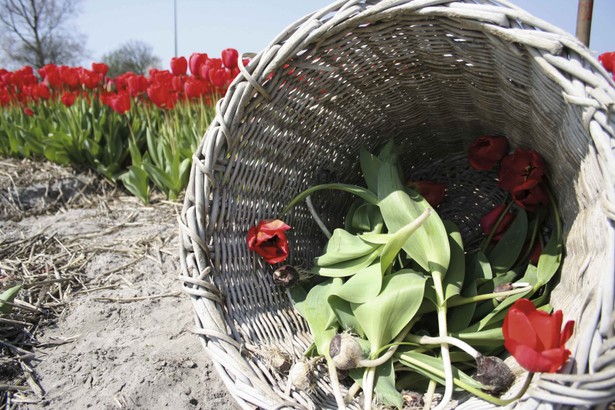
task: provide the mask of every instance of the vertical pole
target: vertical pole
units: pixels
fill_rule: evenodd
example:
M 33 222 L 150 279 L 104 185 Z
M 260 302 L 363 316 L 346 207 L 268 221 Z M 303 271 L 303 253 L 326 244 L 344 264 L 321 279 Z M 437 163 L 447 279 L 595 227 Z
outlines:
M 177 0 L 174 0 L 174 57 L 178 57 L 178 48 L 177 29 Z
M 577 23 L 576 30 L 576 36 L 585 46 L 589 47 L 590 39 L 592 17 L 593 7 L 593 0 L 579 0 L 578 5 Z

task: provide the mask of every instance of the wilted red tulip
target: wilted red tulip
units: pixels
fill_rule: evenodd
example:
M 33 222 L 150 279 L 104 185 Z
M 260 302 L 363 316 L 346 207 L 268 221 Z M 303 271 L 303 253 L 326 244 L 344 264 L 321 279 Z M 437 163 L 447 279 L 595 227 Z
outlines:
M 490 170 L 508 153 L 509 145 L 507 138 L 503 136 L 491 136 L 485 135 L 476 139 L 469 149 L 468 159 L 472 168 L 479 170 Z
M 558 371 L 568 359 L 571 352 L 565 348 L 565 344 L 573 334 L 574 321 L 568 321 L 562 330 L 563 315 L 560 309 L 551 315 L 537 309 L 529 299 L 519 299 L 510 308 L 504 320 L 502 328 L 504 339 L 504 345 L 522 367 L 531 372 L 545 372 L 552 373 Z
M 75 101 L 75 96 L 73 93 L 69 92 L 64 92 L 61 98 L 61 103 L 67 107 L 69 107 L 73 105 Z
M 408 179 L 410 180 L 406 180 L 405 185 L 411 189 L 417 192 L 426 199 L 429 204 L 433 207 L 435 207 L 441 203 L 444 198 L 445 194 L 445 185 L 441 183 L 436 182 L 427 180 L 412 180 Z
M 100 74 L 104 77 L 107 73 L 109 69 L 109 67 L 104 63 L 99 63 L 93 62 L 91 66 L 92 67 L 92 71 Z
M 541 205 L 545 206 L 549 203 L 549 198 L 542 184 L 536 180 L 529 180 L 514 188 L 511 193 L 515 203 L 527 210 L 533 212 Z
M 221 54 L 223 63 L 226 68 L 232 69 L 237 67 L 239 55 L 237 50 L 233 48 L 228 48 L 224 50 L 223 49 Z
M 493 230 L 500 216 L 506 208 L 506 204 L 501 204 L 480 218 L 480 226 L 482 231 L 485 235 L 489 235 Z M 515 215 L 509 210 L 502 219 L 496 229 L 492 237 L 493 240 L 498 241 L 500 240 L 511 224 L 515 217 Z
M 257 253 L 262 256 L 267 263 L 273 264 L 283 262 L 288 256 L 288 242 L 284 232 L 292 228 L 280 220 L 262 220 L 256 226 L 250 227 L 247 238 L 248 249 Z
M 536 151 L 517 148 L 514 153 L 508 155 L 502 159 L 499 172 L 499 187 L 507 191 L 511 192 L 517 187 L 524 184 L 527 181 L 540 181 L 545 172 L 545 165 L 543 159 Z
M 205 64 L 208 59 L 208 55 L 204 53 L 193 53 L 189 59 L 189 65 L 190 71 L 193 76 L 200 76 L 200 71 L 201 67 Z
M 171 58 L 170 63 L 171 71 L 174 75 L 178 76 L 183 75 L 181 76 L 186 75 L 187 71 L 187 62 L 186 58 L 182 56 L 183 57 L 177 57 Z

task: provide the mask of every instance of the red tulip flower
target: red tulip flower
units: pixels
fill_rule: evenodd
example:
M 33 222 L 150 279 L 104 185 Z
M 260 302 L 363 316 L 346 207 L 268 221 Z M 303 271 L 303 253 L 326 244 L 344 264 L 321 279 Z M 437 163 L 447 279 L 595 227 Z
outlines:
M 133 98 L 147 91 L 149 83 L 146 77 L 139 75 L 133 75 L 127 79 L 127 87 L 128 91 Z
M 272 264 L 283 262 L 288 256 L 288 242 L 284 232 L 292 228 L 280 220 L 262 220 L 256 226 L 250 227 L 247 238 L 248 249 L 257 253 L 262 256 L 267 263 Z
M 186 58 L 182 56 L 183 57 L 177 57 L 171 58 L 170 63 L 171 71 L 174 75 L 178 76 L 182 75 L 186 75 L 187 71 L 188 64 Z
M 540 205 L 546 206 L 549 202 L 549 198 L 542 184 L 536 180 L 529 180 L 516 187 L 512 190 L 512 198 L 516 204 L 531 212 L 535 212 Z
M 435 207 L 441 203 L 444 198 L 445 194 L 445 185 L 441 183 L 436 182 L 427 180 L 420 180 L 416 181 L 412 180 L 407 180 L 405 183 L 406 186 L 413 190 L 417 192 L 426 199 L 429 204 L 433 207 Z
M 238 65 L 238 60 L 239 56 L 237 50 L 233 48 L 228 48 L 224 50 L 223 49 L 221 54 L 222 56 L 222 60 L 225 67 L 231 69 L 236 68 Z
M 110 104 L 112 109 L 121 115 L 129 111 L 130 109 L 131 103 L 129 94 L 125 92 L 122 92 L 117 94 L 111 98 L 111 102 Z
M 606 70 L 612 73 L 615 69 L 615 52 L 606 52 L 599 55 L 598 59 Z
M 97 63 L 93 62 L 91 66 L 92 67 L 92 71 L 100 74 L 104 77 L 107 73 L 109 69 L 109 67 L 104 63 Z
M 545 172 L 545 164 L 541 156 L 536 151 L 517 148 L 514 153 L 510 154 L 502 159 L 499 172 L 499 187 L 511 193 L 515 188 L 524 184 L 528 181 L 535 181 L 540 182 Z
M 568 321 L 562 330 L 563 315 L 560 309 L 551 315 L 545 312 L 537 310 L 533 303 L 527 299 L 519 299 L 510 308 L 504 320 L 502 329 L 504 338 L 504 346 L 515 358 L 520 365 L 530 372 L 544 372 L 553 373 L 559 370 L 568 359 L 571 352 L 565 348 L 565 344 L 572 335 L 575 321 Z
M 189 59 L 189 65 L 190 71 L 193 76 L 200 76 L 201 67 L 205 64 L 208 59 L 208 55 L 204 53 L 193 53 Z
M 147 89 L 147 94 L 150 99 L 157 107 L 161 108 L 170 109 L 174 107 L 178 97 L 171 93 L 168 87 L 163 85 L 151 84 Z
M 66 106 L 67 107 L 69 107 L 73 105 L 75 101 L 75 94 L 74 94 L 70 92 L 66 92 L 62 95 L 61 100 L 62 104 Z
M 31 108 L 27 107 L 24 110 L 24 114 L 28 116 L 33 116 L 34 114 L 33 110 Z
M 506 204 L 501 204 L 480 218 L 480 225 L 481 229 L 485 235 L 489 235 L 495 227 L 496 223 L 506 208 Z M 493 240 L 498 241 L 500 240 L 511 224 L 515 217 L 515 215 L 509 210 L 502 219 L 496 229 L 492 237 Z
M 508 153 L 509 145 L 507 138 L 503 136 L 480 136 L 470 147 L 468 157 L 470 165 L 475 169 L 480 170 L 490 170 Z

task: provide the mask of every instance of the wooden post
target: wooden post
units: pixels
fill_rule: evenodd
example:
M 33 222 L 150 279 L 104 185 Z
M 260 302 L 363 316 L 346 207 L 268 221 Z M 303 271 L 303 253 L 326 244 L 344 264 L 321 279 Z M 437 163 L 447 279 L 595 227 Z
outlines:
M 590 39 L 592 17 L 593 5 L 593 0 L 579 0 L 578 5 L 577 23 L 576 30 L 576 36 L 585 46 L 589 47 Z

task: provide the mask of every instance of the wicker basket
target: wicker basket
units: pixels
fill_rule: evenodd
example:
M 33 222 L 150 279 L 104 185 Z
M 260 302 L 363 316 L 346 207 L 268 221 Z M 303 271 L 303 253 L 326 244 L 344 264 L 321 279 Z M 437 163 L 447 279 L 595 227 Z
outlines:
M 460 160 L 475 137 L 484 134 L 506 135 L 514 146 L 532 148 L 544 155 L 564 223 L 566 253 L 559 282 L 552 294 L 552 304 L 578 323 L 570 348 L 574 357 L 564 374 L 540 376 L 518 407 L 563 404 L 573 407 L 602 404 L 615 400 L 614 275 L 615 158 L 613 153 L 615 133 L 615 89 L 607 74 L 582 44 L 566 33 L 504 1 L 388 0 L 350 0 L 337 2 L 293 24 L 253 58 L 231 85 L 195 156 L 181 219 L 181 283 L 194 304 L 197 333 L 232 395 L 242 408 L 332 408 L 336 405 L 324 370 L 312 395 L 294 391 L 285 396 L 286 375 L 271 370 L 262 352 L 275 346 L 297 359 L 311 342 L 307 326 L 294 311 L 284 291 L 272 285 L 271 267 L 246 248 L 246 232 L 259 220 L 273 217 L 301 190 L 320 182 L 361 183 L 357 157 L 362 146 L 374 151 L 393 138 L 399 147 L 406 172 L 427 173 L 434 179 L 453 179 L 443 211 L 458 217 L 471 238 L 477 216 L 497 202 L 493 181 L 482 181 Z M 298 207 L 288 217 L 292 264 L 308 266 L 327 241 L 305 207 Z M 328 227 L 340 226 L 350 197 L 330 194 L 313 195 L 313 204 Z M 473 409 L 482 406 L 475 398 L 459 406 Z

